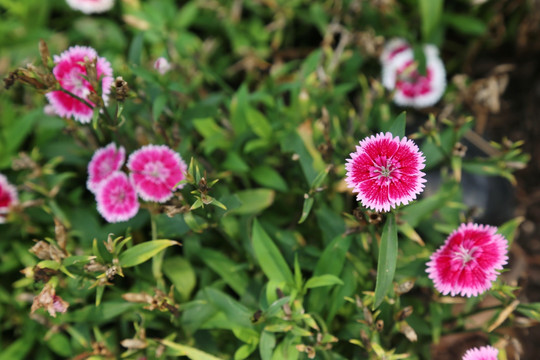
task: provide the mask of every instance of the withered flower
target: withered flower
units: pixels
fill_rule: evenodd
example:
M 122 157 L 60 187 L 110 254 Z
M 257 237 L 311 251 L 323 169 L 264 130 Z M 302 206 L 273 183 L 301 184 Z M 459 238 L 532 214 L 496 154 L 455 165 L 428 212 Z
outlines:
M 69 307 L 69 303 L 65 301 L 59 296 L 56 295 L 54 287 L 49 283 L 44 286 L 41 292 L 38 296 L 34 297 L 33 303 L 31 309 L 31 313 L 34 313 L 37 309 L 42 308 L 46 309 L 52 317 L 56 317 L 56 312 L 64 313 L 66 312 L 68 307 Z

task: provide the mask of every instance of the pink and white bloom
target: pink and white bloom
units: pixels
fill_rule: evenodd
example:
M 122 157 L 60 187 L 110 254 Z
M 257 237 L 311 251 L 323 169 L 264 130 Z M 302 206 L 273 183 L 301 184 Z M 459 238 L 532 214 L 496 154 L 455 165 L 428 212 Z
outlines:
M 107 11 L 111 9 L 114 5 L 114 0 L 67 0 L 67 3 L 72 9 L 80 11 L 86 14 L 98 13 L 102 13 Z
M 162 75 L 163 75 L 170 71 L 172 68 L 171 64 L 169 63 L 167 59 L 163 57 L 159 57 L 154 63 L 153 67 L 156 70 Z
M 55 67 L 53 69 L 53 73 L 62 88 L 74 94 L 89 103 L 93 108 L 94 104 L 89 99 L 89 94 L 100 90 L 100 89 L 93 89 L 92 85 L 83 77 L 87 75 L 84 63 L 85 59 L 90 60 L 97 58 L 96 70 L 98 79 L 101 81 L 101 91 L 103 100 L 107 105 L 108 97 L 113 80 L 111 64 L 104 57 L 99 57 L 96 51 L 90 47 L 82 46 L 75 46 L 69 48 L 59 56 L 54 56 Z M 84 103 L 70 95 L 59 90 L 55 90 L 46 94 L 48 101 L 54 108 L 55 113 L 62 117 L 72 117 L 76 120 L 82 123 L 89 123 L 93 115 L 93 109 L 88 106 Z
M 467 351 L 462 358 L 462 360 L 497 360 L 498 353 L 497 349 L 491 346 L 484 346 L 479 348 L 472 348 Z
M 420 171 L 425 167 L 425 158 L 414 142 L 406 137 L 400 139 L 387 132 L 368 137 L 361 141 L 355 152 L 350 154 L 351 158 L 347 160 L 346 168 L 347 172 L 345 180 L 348 186 L 358 193 L 357 200 L 361 201 L 362 205 L 373 210 L 386 212 L 401 204 L 407 204 L 423 191 L 425 179 L 423 179 L 424 173 Z
M 2 174 L 0 174 L 0 224 L 5 223 L 6 219 L 6 215 L 7 215 L 11 207 L 18 204 L 18 194 L 16 189 L 13 185 L 9 183 L 7 178 Z
M 172 197 L 174 190 L 184 187 L 182 185 L 176 186 L 180 181 L 184 179 L 187 166 L 178 153 L 164 145 L 147 145 L 132 153 L 129 157 L 127 166 L 131 172 L 130 176 L 133 180 L 139 196 L 146 201 L 164 202 Z
M 507 262 L 507 240 L 501 235 L 496 233 L 498 228 L 491 226 L 468 223 L 460 225 L 458 229 L 451 233 L 444 243 L 431 257 L 427 265 L 427 272 L 434 283 L 435 288 L 444 295 L 450 294 L 452 296 L 458 294 L 469 297 L 478 295 L 491 288 L 493 281 L 497 278 L 498 272 Z
M 107 177 L 98 188 L 96 194 L 97 208 L 99 212 L 108 222 L 113 223 L 127 221 L 136 215 L 139 209 L 139 204 L 135 188 L 132 182 L 124 172 L 117 171 Z
M 389 42 L 381 57 L 382 67 L 382 83 L 389 90 L 394 90 L 394 95 L 393 100 L 397 105 L 404 106 L 410 106 L 416 108 L 424 108 L 435 104 L 442 96 L 446 87 L 446 74 L 444 65 L 439 57 L 437 48 L 432 45 L 425 45 L 424 50 L 426 61 L 426 75 L 421 75 L 418 71 L 418 63 L 415 61 L 413 49 L 409 46 L 405 46 L 404 40 L 397 39 Z
M 396 55 L 402 53 L 403 51 L 411 49 L 411 47 L 407 41 L 401 38 L 395 38 L 388 41 L 385 45 L 380 57 L 380 61 L 384 66 L 390 63 L 394 59 Z
M 87 187 L 91 192 L 96 193 L 97 190 L 102 181 L 114 172 L 120 170 L 125 160 L 125 150 L 121 145 L 117 150 L 116 143 L 111 143 L 105 147 L 97 149 L 88 165 L 88 173 L 89 175 L 87 183 Z

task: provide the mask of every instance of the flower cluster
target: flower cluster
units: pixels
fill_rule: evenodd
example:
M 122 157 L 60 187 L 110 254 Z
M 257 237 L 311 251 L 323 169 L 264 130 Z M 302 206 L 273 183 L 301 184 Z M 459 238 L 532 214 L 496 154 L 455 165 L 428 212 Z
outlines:
M 9 211 L 11 207 L 18 204 L 18 195 L 15 186 L 9 183 L 7 179 L 4 175 L 0 174 L 0 224 L 5 223 L 6 219 L 6 216 Z
M 67 3 L 72 9 L 80 11 L 86 14 L 98 13 L 102 13 L 107 11 L 111 9 L 114 5 L 114 0 L 67 0 Z
M 127 166 L 130 171 L 129 178 L 121 169 L 125 160 L 125 151 L 123 147 L 118 148 L 112 143 L 105 147 L 97 150 L 88 165 L 88 176 L 87 186 L 89 190 L 95 194 L 98 212 L 109 222 L 117 222 L 126 221 L 135 216 L 139 209 L 138 194 L 144 201 L 165 202 L 173 196 L 173 191 L 182 187 L 184 185 L 176 185 L 183 179 L 187 166 L 178 153 L 164 145 L 147 145 L 129 155 Z
M 484 347 L 470 349 L 466 352 L 462 358 L 462 360 L 497 360 L 498 353 L 497 349 L 491 346 L 482 346 Z
M 52 72 L 62 89 L 49 92 L 46 96 L 55 113 L 59 116 L 66 117 L 72 117 L 76 120 L 82 123 L 89 123 L 93 115 L 93 109 L 96 105 L 94 101 L 99 100 L 98 90 L 92 84 L 94 77 L 97 83 L 100 78 L 98 86 L 101 88 L 101 99 L 106 106 L 113 81 L 111 64 L 104 57 L 99 57 L 96 51 L 90 47 L 82 46 L 74 46 L 65 51 L 59 56 L 54 56 L 55 65 Z M 88 74 L 88 67 L 95 65 L 94 74 Z
M 478 295 L 491 288 L 492 283 L 508 260 L 507 251 L 507 240 L 501 235 L 496 233 L 498 228 L 492 226 L 469 223 L 463 224 L 450 235 L 442 246 L 432 255 L 430 260 L 427 264 L 429 277 L 434 281 L 435 288 L 444 295 L 451 293 L 452 297 L 457 294 L 469 297 Z
M 416 108 L 424 108 L 435 104 L 442 96 L 446 87 L 446 77 L 444 65 L 439 57 L 437 48 L 431 44 L 424 47 L 424 53 L 426 60 L 426 74 L 420 74 L 418 67 L 418 63 L 414 57 L 414 52 L 411 46 L 403 39 L 393 39 L 386 44 L 380 59 L 382 66 L 382 82 L 385 87 L 390 90 L 394 90 L 394 95 L 393 99 L 395 103 L 401 106 L 410 106 Z
M 413 141 L 405 137 L 401 139 L 388 132 L 368 137 L 362 140 L 347 160 L 346 167 L 347 172 L 345 180 L 348 186 L 353 189 L 362 205 L 372 210 L 386 212 L 399 205 L 406 205 L 423 191 L 425 180 L 423 171 L 425 158 Z M 507 240 L 497 232 L 497 227 L 469 223 L 463 224 L 448 237 L 444 245 L 432 255 L 427 265 L 427 272 L 434 283 L 435 288 L 444 295 L 477 296 L 490 288 L 498 273 L 507 262 Z M 387 53 L 387 58 L 398 55 Z
M 366 138 L 356 147 L 356 151 L 350 154 L 351 158 L 347 160 L 346 168 L 347 172 L 345 181 L 353 191 L 358 193 L 357 198 L 364 206 L 377 211 L 387 211 L 401 204 L 406 204 L 415 199 L 417 195 L 423 191 L 425 179 L 422 178 L 425 174 L 421 171 L 424 167 L 425 158 L 413 141 L 404 137 L 400 139 L 387 132 Z

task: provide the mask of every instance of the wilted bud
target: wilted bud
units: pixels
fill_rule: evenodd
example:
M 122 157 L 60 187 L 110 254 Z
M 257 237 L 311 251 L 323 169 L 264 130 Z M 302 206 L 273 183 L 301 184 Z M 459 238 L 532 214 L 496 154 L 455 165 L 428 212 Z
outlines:
M 66 234 L 66 229 L 64 225 L 59 219 L 55 218 L 54 217 L 55 227 L 55 232 L 56 240 L 61 249 L 65 251 L 66 247 L 66 241 L 67 237 Z
M 123 80 L 123 78 L 119 76 L 115 80 L 113 88 L 114 88 L 115 95 L 115 99 L 118 101 L 124 101 L 127 97 L 129 89 L 128 83 L 127 82 Z
M 465 155 L 468 147 L 459 142 L 458 142 L 454 145 L 452 153 L 455 156 L 463 158 Z
M 140 303 L 148 303 L 148 304 L 152 302 L 152 297 L 148 294 L 144 292 L 140 293 L 126 293 L 122 295 L 123 299 L 129 302 Z
M 404 308 L 397 313 L 396 317 L 398 321 L 401 321 L 405 319 L 410 316 L 413 312 L 413 308 L 412 306 L 408 306 Z
M 365 308 L 364 306 L 363 311 L 364 318 L 367 324 L 371 326 L 373 323 L 373 317 L 371 312 L 366 306 Z
M 39 295 L 34 298 L 33 303 L 31 309 L 31 313 L 34 313 L 37 309 L 41 308 L 45 308 L 49 313 L 53 317 L 55 317 L 57 312 L 64 313 L 68 310 L 69 304 L 60 297 L 55 294 L 55 290 L 52 285 L 49 283 L 44 286 L 44 287 Z
M 368 222 L 371 224 L 376 224 L 374 225 L 381 223 L 382 219 L 382 217 L 380 213 L 367 210 L 368 220 Z
M 10 73 L 9 72 L 8 76 L 3 79 L 4 83 L 4 88 L 7 90 L 14 84 L 17 79 L 17 74 L 15 71 Z
M 395 289 L 395 292 L 399 295 L 404 294 L 408 292 L 413 288 L 415 283 L 414 280 L 408 280 L 404 282 L 397 285 Z
M 95 91 L 100 88 L 99 87 L 99 81 L 97 71 L 97 57 L 95 57 L 91 60 L 86 57 L 84 62 L 86 73 L 87 79 L 94 90 Z
M 89 263 L 85 264 L 84 269 L 88 272 L 105 272 L 108 268 L 107 266 L 96 262 L 93 258 Z
M 29 250 L 32 253 L 42 260 L 53 260 L 59 262 L 65 257 L 65 254 L 59 249 L 56 246 L 40 240 Z
M 406 336 L 408 340 L 412 342 L 416 342 L 418 339 L 417 335 L 414 329 L 408 325 L 404 320 L 403 322 L 399 323 L 398 326 L 398 330 Z
M 125 339 L 121 341 L 121 345 L 126 348 L 130 350 L 138 350 L 143 349 L 147 347 L 147 345 L 146 341 L 138 339 L 133 338 L 131 339 Z
M 48 47 L 46 43 L 43 39 L 40 39 L 39 44 L 39 52 L 41 56 L 43 66 L 46 68 L 48 68 L 49 60 L 51 58 L 50 53 Z

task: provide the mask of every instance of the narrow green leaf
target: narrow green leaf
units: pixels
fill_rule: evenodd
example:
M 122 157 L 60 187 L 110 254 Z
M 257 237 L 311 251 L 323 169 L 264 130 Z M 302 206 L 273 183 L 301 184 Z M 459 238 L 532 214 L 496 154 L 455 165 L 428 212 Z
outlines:
M 171 341 L 167 340 L 162 340 L 160 343 L 177 352 L 176 355 L 186 356 L 192 360 L 222 360 L 219 358 L 192 347 L 187 346 L 175 343 Z
M 300 220 L 299 219 L 298 224 L 300 224 L 304 222 L 306 220 L 310 213 L 314 203 L 314 198 L 308 195 L 304 200 L 303 208 Z
M 288 284 L 294 284 L 294 279 L 291 270 L 277 247 L 272 240 L 266 233 L 259 223 L 257 219 L 255 219 L 253 225 L 252 239 L 254 252 L 257 259 L 263 271 L 268 278 L 277 282 L 284 282 Z
M 516 234 L 516 231 L 519 226 L 525 219 L 525 218 L 521 216 L 510 220 L 501 225 L 498 229 L 498 233 L 504 236 L 508 241 L 508 246 L 510 247 L 513 241 Z
M 375 300 L 373 309 L 377 308 L 382 302 L 391 287 L 395 272 L 397 260 L 398 248 L 397 228 L 395 218 L 395 214 L 391 212 L 388 215 L 382 233 L 378 261 L 375 294 Z
M 197 254 L 202 261 L 222 278 L 239 296 L 243 296 L 249 281 L 247 274 L 239 269 L 240 265 L 227 257 L 220 252 L 204 248 L 199 250 Z
M 175 245 L 180 245 L 180 243 L 176 241 L 170 240 L 155 240 L 147 242 L 136 245 L 131 248 L 120 254 L 119 259 L 120 265 L 124 268 L 135 266 L 144 262 L 148 260 L 154 256 L 168 247 Z
M 184 300 L 189 299 L 191 293 L 196 285 L 196 277 L 195 272 L 189 261 L 179 256 L 174 256 L 166 258 L 163 265 L 163 272 L 167 278 L 171 281 L 175 288 L 181 295 Z
M 158 121 L 160 116 L 165 108 L 166 106 L 167 100 L 167 96 L 164 94 L 159 94 L 154 100 L 152 106 L 152 113 L 153 119 L 154 121 Z
M 143 48 L 144 35 L 142 32 L 135 36 L 130 46 L 128 57 L 129 63 L 132 64 L 136 65 L 140 65 L 141 61 L 142 50 Z
M 262 331 L 260 339 L 260 344 L 259 348 L 260 354 L 262 360 L 270 360 L 272 356 L 273 351 L 276 345 L 276 338 L 274 334 L 270 332 L 266 331 Z
M 273 129 L 266 117 L 262 113 L 255 109 L 248 107 L 246 110 L 246 118 L 249 125 L 253 132 L 261 138 L 268 138 L 272 136 Z
M 275 195 L 275 191 L 270 189 L 252 189 L 240 191 L 235 194 L 238 199 L 242 204 L 238 207 L 234 209 L 230 210 L 230 213 L 242 215 L 251 214 L 256 214 L 260 212 L 268 207 L 273 203 Z
M 481 20 L 472 16 L 467 15 L 463 15 L 452 13 L 445 13 L 443 16 L 443 21 L 457 31 L 463 34 L 477 36 L 482 35 L 486 32 L 488 28 L 486 24 Z
M 280 191 L 285 192 L 288 190 L 287 184 L 281 175 L 274 169 L 268 166 L 258 166 L 251 171 L 251 175 L 254 180 L 261 185 L 270 188 Z
M 422 35 L 424 42 L 429 42 L 431 34 L 433 33 L 435 29 L 440 23 L 443 7 L 444 0 L 419 0 L 420 13 L 421 17 L 421 25 Z
M 295 253 L 294 269 L 294 273 L 295 283 L 297 291 L 301 291 L 303 279 L 302 278 L 302 274 L 300 266 L 298 259 L 298 253 Z
M 406 113 L 404 110 L 402 113 L 395 118 L 389 130 L 390 133 L 394 136 L 398 136 L 400 139 L 405 136 L 406 118 Z
M 314 276 L 307 281 L 305 285 L 305 289 L 320 287 L 335 285 L 343 285 L 343 281 L 336 276 L 334 275 L 329 274 L 325 274 L 325 275 L 318 276 Z

